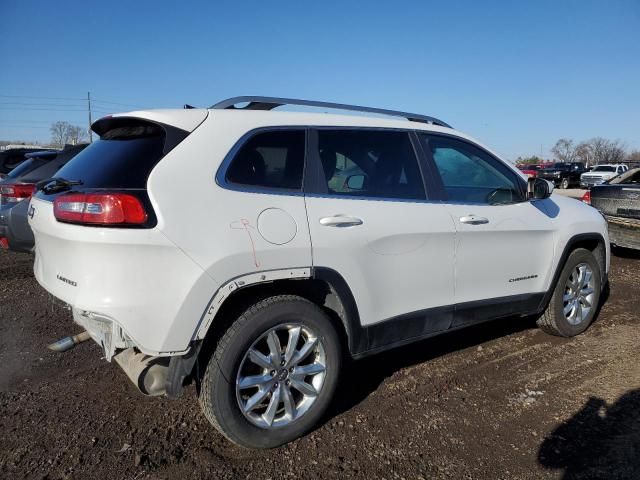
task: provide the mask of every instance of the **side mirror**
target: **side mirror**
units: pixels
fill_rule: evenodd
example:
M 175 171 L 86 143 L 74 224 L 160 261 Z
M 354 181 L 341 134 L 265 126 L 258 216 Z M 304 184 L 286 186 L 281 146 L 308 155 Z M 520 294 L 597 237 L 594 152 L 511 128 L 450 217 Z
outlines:
M 363 190 L 365 186 L 365 175 L 361 174 L 356 174 L 348 177 L 345 183 L 347 187 L 351 190 Z
M 537 200 L 549 198 L 554 188 L 553 184 L 546 180 L 539 178 L 529 178 L 527 185 L 527 200 Z

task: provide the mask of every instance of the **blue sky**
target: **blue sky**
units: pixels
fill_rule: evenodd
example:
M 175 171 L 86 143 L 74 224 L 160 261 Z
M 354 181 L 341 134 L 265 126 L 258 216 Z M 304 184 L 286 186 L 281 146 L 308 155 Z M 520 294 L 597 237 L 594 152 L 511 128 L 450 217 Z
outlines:
M 525 2 L 501 1 L 329 2 L 234 2 L 58 1 L 0 0 L 0 139 L 49 140 L 48 124 L 61 119 L 83 126 L 87 122 L 82 100 L 88 90 L 96 100 L 97 115 L 132 109 L 128 105 L 151 107 L 179 107 L 186 103 L 206 107 L 225 97 L 250 94 L 297 97 L 398 109 L 437 116 L 512 159 L 520 155 L 547 153 L 559 136 L 580 140 L 598 136 L 624 140 L 630 148 L 640 148 L 640 1 L 547 1 Z

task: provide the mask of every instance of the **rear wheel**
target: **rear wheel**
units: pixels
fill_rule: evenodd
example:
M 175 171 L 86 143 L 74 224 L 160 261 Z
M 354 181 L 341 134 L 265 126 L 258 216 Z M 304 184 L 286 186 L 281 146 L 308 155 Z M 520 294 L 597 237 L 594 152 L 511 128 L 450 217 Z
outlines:
M 203 376 L 200 401 L 205 416 L 222 434 L 235 443 L 248 448 L 272 448 L 292 440 L 308 432 L 322 416 L 330 402 L 337 384 L 341 356 L 339 338 L 328 317 L 319 307 L 303 298 L 288 295 L 267 298 L 251 307 L 232 324 L 219 342 Z
M 577 335 L 583 332 L 593 320 L 599 304 L 601 289 L 601 274 L 599 265 L 593 254 L 588 250 L 580 248 L 575 250 L 570 254 L 559 278 L 552 297 L 546 310 L 537 321 L 538 326 L 546 332 L 554 335 L 568 337 Z

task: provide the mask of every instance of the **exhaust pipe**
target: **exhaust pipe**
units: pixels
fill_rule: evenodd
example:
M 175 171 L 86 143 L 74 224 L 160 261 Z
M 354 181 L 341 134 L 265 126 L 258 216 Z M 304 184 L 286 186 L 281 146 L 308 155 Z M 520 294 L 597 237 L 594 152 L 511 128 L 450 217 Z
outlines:
M 85 331 L 81 333 L 73 336 L 68 336 L 48 345 L 47 348 L 53 351 L 60 352 L 64 352 L 69 350 L 78 344 L 88 340 L 91 338 L 88 332 Z
M 118 353 L 113 357 L 129 378 L 143 394 L 150 396 L 158 396 L 166 393 L 166 381 L 167 381 L 169 357 L 154 357 L 146 355 L 132 348 L 128 348 Z

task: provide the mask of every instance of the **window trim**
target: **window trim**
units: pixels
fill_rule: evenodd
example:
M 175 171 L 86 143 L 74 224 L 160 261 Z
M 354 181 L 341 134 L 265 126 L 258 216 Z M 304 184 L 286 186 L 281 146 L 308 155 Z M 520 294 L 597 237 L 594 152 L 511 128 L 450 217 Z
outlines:
M 417 131 L 418 136 L 422 135 L 428 147 L 431 137 L 441 137 L 454 140 L 470 146 L 479 150 L 487 156 L 491 160 L 510 173 L 518 186 L 523 200 L 509 203 L 497 204 L 493 204 L 482 202 L 478 202 L 451 200 L 448 197 L 445 186 L 430 148 L 423 148 L 424 155 L 434 171 L 435 177 L 439 185 L 438 191 L 439 193 L 439 200 L 448 204 L 476 205 L 497 206 L 504 206 L 520 204 L 528 201 L 526 196 L 527 184 L 525 180 L 505 162 L 484 148 L 474 142 L 458 136 L 439 132 L 425 131 Z M 422 147 L 422 141 L 418 138 L 418 140 Z
M 270 126 L 251 129 L 241 136 L 227 153 L 217 170 L 214 178 L 217 185 L 224 189 L 241 192 L 293 196 L 303 196 L 307 166 L 309 135 L 307 126 L 294 125 L 286 126 Z M 263 133 L 268 133 L 275 131 L 303 131 L 305 139 L 302 178 L 300 189 L 294 189 L 274 187 L 249 185 L 231 182 L 227 178 L 228 169 L 240 150 L 254 137 Z
M 307 154 L 310 178 L 304 182 L 305 196 L 317 198 L 327 198 L 351 200 L 388 201 L 411 203 L 423 203 L 431 201 L 429 193 L 429 185 L 425 179 L 425 168 L 429 167 L 423 162 L 419 144 L 413 134 L 413 129 L 379 127 L 335 126 L 309 126 L 309 149 Z M 397 197 L 350 195 L 329 193 L 319 154 L 319 134 L 321 130 L 396 132 L 407 134 L 417 164 L 418 170 L 424 193 L 424 198 L 403 198 Z

